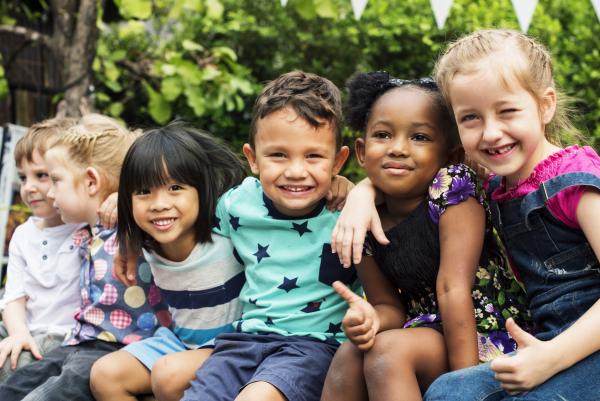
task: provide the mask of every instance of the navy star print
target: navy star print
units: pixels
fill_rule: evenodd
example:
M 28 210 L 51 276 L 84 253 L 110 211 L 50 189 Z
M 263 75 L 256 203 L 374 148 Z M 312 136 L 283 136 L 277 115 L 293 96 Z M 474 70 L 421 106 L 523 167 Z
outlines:
M 214 224 L 213 224 L 215 228 L 218 228 L 216 229 L 221 230 L 220 222 L 220 218 L 219 218 L 215 216 L 214 219 Z
M 276 288 L 278 288 L 286 291 L 287 292 L 300 287 L 295 283 L 297 283 L 298 277 L 292 279 L 288 279 L 288 278 L 284 276 L 283 283 Z
M 268 317 L 266 321 L 264 322 L 268 325 L 272 325 L 274 324 L 271 317 Z
M 301 237 L 306 233 L 310 233 L 312 232 L 308 227 L 308 221 L 304 221 L 306 222 L 300 224 L 294 223 L 292 223 L 292 230 L 296 230 L 299 234 L 300 238 Z
M 260 263 L 261 260 L 266 257 L 270 257 L 270 256 L 267 252 L 269 245 L 263 246 L 261 244 L 257 244 L 258 248 L 257 252 L 253 253 L 254 257 L 255 255 L 257 259 L 257 263 Z
M 309 302 L 305 308 L 301 309 L 302 312 L 308 313 L 315 312 L 320 310 L 321 303 L 320 301 L 317 301 L 313 302 Z
M 325 332 L 333 334 L 334 336 L 342 331 L 341 327 L 342 323 L 334 324 L 330 322 L 328 330 Z
M 230 219 L 229 221 L 233 229 L 236 231 L 241 225 L 239 222 L 239 217 L 236 217 L 230 214 Z

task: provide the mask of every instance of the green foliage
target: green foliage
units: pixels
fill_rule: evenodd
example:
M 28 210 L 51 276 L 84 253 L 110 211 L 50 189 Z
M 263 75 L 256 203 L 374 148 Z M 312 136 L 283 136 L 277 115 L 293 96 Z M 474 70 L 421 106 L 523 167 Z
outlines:
M 360 21 L 355 21 L 349 0 L 290 0 L 285 8 L 277 1 L 237 0 L 118 0 L 116 4 L 124 21 L 101 26 L 102 33 L 94 66 L 98 81 L 97 104 L 106 112 L 136 125 L 162 123 L 176 116 L 191 120 L 239 148 L 246 139 L 252 102 L 263 84 L 286 71 L 301 69 L 326 76 L 342 88 L 346 79 L 356 71 L 387 70 L 397 77 L 410 78 L 429 75 L 437 57 L 447 42 L 475 29 L 493 27 L 520 28 L 510 0 L 455 0 L 444 29 L 437 29 L 429 0 L 370 0 Z M 600 86 L 600 24 L 589 0 L 554 0 L 538 3 L 529 32 L 548 46 L 553 53 L 557 81 L 564 92 L 578 99 L 576 107 L 582 116 L 576 121 L 588 136 L 600 144 L 600 98 L 597 93 Z M 355 162 L 350 162 L 344 172 L 354 178 L 361 174 Z M 345 134 L 348 144 L 352 142 L 352 133 L 347 130 Z

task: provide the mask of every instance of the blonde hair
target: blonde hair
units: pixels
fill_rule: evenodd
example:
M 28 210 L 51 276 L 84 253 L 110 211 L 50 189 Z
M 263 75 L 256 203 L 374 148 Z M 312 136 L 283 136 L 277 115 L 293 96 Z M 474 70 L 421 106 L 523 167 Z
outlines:
M 545 135 L 548 140 L 556 145 L 561 146 L 561 138 L 566 136 L 570 139 L 580 139 L 581 135 L 571 122 L 569 116 L 571 110 L 569 106 L 571 99 L 559 93 L 554 80 L 553 69 L 550 52 L 538 41 L 520 32 L 504 29 L 490 29 L 477 31 L 466 35 L 449 45 L 437 62 L 434 69 L 434 74 L 447 105 L 451 110 L 449 86 L 454 76 L 458 74 L 467 74 L 477 70 L 481 61 L 489 59 L 494 55 L 507 51 L 513 53 L 517 50 L 522 57 L 504 57 L 489 63 L 486 67 L 494 66 L 503 85 L 508 87 L 511 78 L 517 80 L 523 89 L 530 93 L 540 106 L 546 89 L 552 87 L 557 93 L 557 105 L 555 114 L 552 120 L 545 128 Z
M 37 150 L 41 157 L 44 157 L 50 142 L 76 124 L 77 120 L 72 118 L 50 118 L 34 124 L 30 127 L 25 135 L 16 143 L 14 153 L 14 158 L 17 166 L 20 166 L 23 160 L 32 162 L 33 152 Z
M 87 114 L 80 119 L 76 125 L 72 127 L 63 135 L 59 137 L 50 145 L 64 148 L 66 152 L 66 162 L 82 168 L 93 167 L 97 170 L 107 185 L 102 185 L 102 198 L 117 191 L 121 168 L 125 155 L 133 141 L 140 135 L 142 131 L 131 131 L 112 118 L 97 114 Z

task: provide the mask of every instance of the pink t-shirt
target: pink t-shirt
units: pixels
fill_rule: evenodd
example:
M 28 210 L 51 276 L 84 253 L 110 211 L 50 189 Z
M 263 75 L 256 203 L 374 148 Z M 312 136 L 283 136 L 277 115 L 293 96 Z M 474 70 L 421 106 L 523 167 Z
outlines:
M 592 147 L 573 145 L 552 154 L 538 164 L 529 177 L 514 187 L 507 189 L 504 178 L 501 184 L 492 194 L 492 199 L 501 202 L 520 197 L 538 189 L 541 182 L 545 181 L 559 175 L 572 172 L 587 172 L 600 177 L 600 158 Z M 547 207 L 553 216 L 570 227 L 580 229 L 576 216 L 577 207 L 586 186 L 574 186 L 563 190 L 547 202 Z

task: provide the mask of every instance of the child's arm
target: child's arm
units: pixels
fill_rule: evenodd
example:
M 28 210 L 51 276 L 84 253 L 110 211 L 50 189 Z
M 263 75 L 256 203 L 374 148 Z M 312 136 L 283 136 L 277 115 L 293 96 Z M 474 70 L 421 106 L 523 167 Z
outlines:
M 439 222 L 440 256 L 440 267 L 436 281 L 438 303 L 440 312 L 443 317 L 444 338 L 446 343 L 450 369 L 454 370 L 478 364 L 478 354 L 477 337 L 473 303 L 471 293 L 476 270 L 478 265 L 483 245 L 486 218 L 484 209 L 472 196 L 468 200 L 455 205 L 449 206 L 441 216 Z
M 354 186 L 352 182 L 345 177 L 340 175 L 337 175 L 333 177 L 330 190 L 326 193 L 327 208 L 332 211 L 342 210 L 348 195 L 351 190 Z
M 570 367 L 600 349 L 600 300 L 599 300 L 569 328 L 551 340 L 547 341 L 541 341 L 524 331 L 512 320 L 507 321 L 507 329 L 511 335 L 517 342 L 519 347 L 516 355 L 509 358 L 498 358 L 492 362 L 491 368 L 496 372 L 497 379 L 501 382 L 504 389 L 513 394 L 528 390 L 544 382 L 556 374 Z M 600 260 L 600 203 L 600 192 L 593 190 L 587 190 L 582 196 L 577 209 L 577 220 L 596 256 Z
M 348 303 L 349 307 L 343 322 L 344 331 L 349 339 L 362 351 L 367 351 L 373 346 L 376 334 L 383 331 L 402 327 L 406 319 L 405 312 L 397 290 L 382 273 L 371 257 L 366 257 L 357 268 L 360 280 L 367 295 L 368 301 L 354 293 L 340 282 L 335 282 L 333 286 L 342 297 Z
M 9 336 L 0 342 L 0 367 L 2 367 L 9 356 L 11 361 L 11 368 L 15 370 L 21 350 L 30 350 L 33 355 L 36 359 L 42 359 L 37 345 L 30 332 L 26 322 L 26 297 L 23 296 L 6 304 L 5 308 L 2 314 L 3 321 L 6 327 Z
M 349 267 L 351 260 L 355 264 L 360 263 L 362 255 L 362 249 L 366 232 L 370 231 L 378 242 L 382 244 L 388 244 L 389 242 L 384 233 L 376 207 L 375 208 L 377 192 L 369 179 L 364 179 L 349 193 L 345 205 L 332 233 L 332 251 L 337 252 L 341 262 L 345 267 Z

